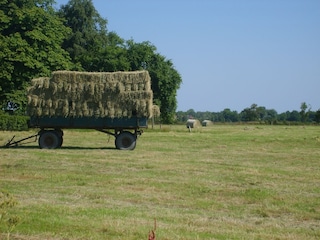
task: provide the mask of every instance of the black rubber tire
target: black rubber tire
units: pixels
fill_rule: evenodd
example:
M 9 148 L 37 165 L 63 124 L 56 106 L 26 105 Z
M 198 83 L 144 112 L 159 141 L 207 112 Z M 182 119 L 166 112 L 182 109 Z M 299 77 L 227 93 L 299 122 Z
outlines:
M 59 137 L 57 133 L 54 131 L 50 130 L 48 131 L 43 131 L 40 136 L 39 139 L 38 144 L 39 142 L 39 147 L 42 149 L 55 149 L 61 146 L 62 144 L 62 140 L 61 142 L 62 137 Z
M 122 150 L 134 150 L 136 146 L 136 142 L 137 138 L 133 133 L 127 131 L 123 131 L 125 132 L 122 132 L 118 135 L 116 137 L 115 144 L 117 149 Z
M 63 137 L 61 137 L 63 136 L 59 137 L 59 142 L 58 146 L 60 149 L 63 143 Z
M 63 137 L 64 135 L 64 134 L 62 130 L 63 129 L 56 129 L 54 130 L 60 138 L 60 136 Z
M 60 148 L 62 146 L 63 142 L 63 138 L 64 134 L 62 130 L 60 129 L 56 129 L 54 130 L 57 135 L 59 138 L 59 142 L 58 147 Z

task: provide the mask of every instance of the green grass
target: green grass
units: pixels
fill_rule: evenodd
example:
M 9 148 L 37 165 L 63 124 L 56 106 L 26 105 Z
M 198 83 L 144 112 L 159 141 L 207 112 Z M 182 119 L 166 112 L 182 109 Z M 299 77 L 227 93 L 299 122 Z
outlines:
M 17 215 L 21 220 L 12 233 L 10 239 L 147 239 L 149 230 L 153 229 L 155 218 L 157 222 L 156 236 L 158 240 L 171 239 L 320 239 L 320 128 L 316 126 L 274 126 L 216 125 L 212 127 L 196 129 L 189 133 L 184 126 L 164 126 L 160 129 L 148 129 L 138 140 L 136 149 L 132 151 L 120 151 L 114 149 L 114 139 L 100 132 L 65 130 L 63 148 L 54 150 L 39 150 L 36 142 L 16 148 L 0 149 L 0 188 L 9 192 L 18 202 L 11 214 Z M 16 138 L 28 136 L 33 132 L 0 132 L 0 143 L 5 144 L 7 139 L 16 134 Z M 5 234 L 5 228 L 0 225 L 0 230 Z

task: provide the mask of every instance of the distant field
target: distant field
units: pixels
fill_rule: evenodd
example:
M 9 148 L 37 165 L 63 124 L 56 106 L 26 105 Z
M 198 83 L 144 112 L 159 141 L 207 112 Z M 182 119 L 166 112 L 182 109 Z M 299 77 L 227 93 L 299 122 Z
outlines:
M 19 204 L 9 209 L 8 216 L 18 216 L 20 220 L 9 237 L 13 239 L 48 239 L 52 240 L 69 239 L 148 239 L 148 232 L 154 228 L 154 219 L 156 219 L 156 240 L 187 239 L 271 239 L 277 240 L 320 239 L 320 126 L 215 125 L 207 128 L 195 129 L 190 134 L 184 126 L 165 126 L 147 130 L 139 139 L 135 151 L 122 151 L 114 149 L 114 138 L 98 132 L 81 130 L 65 130 L 63 148 L 55 150 L 41 150 L 35 142 L 15 148 L 0 148 L 0 189 L 9 192 Z M 0 132 L 0 144 L 3 145 L 13 134 L 18 138 L 29 136 L 34 132 Z M 0 220 L 0 238 L 6 239 L 8 230 Z

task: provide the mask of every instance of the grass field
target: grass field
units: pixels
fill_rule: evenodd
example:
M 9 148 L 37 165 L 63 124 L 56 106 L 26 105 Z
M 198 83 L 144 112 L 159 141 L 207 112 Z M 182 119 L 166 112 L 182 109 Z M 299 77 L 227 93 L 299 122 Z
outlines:
M 41 150 L 35 142 L 15 148 L 0 148 L 0 189 L 9 193 L 19 203 L 8 210 L 7 216 L 17 216 L 20 220 L 12 230 L 9 239 L 54 239 L 148 239 L 148 232 L 154 228 L 154 219 L 156 219 L 156 240 L 176 239 L 320 239 L 320 126 L 215 125 L 211 127 L 197 129 L 189 133 L 184 126 L 164 126 L 160 129 L 148 129 L 139 139 L 135 151 L 120 151 L 114 149 L 114 138 L 99 132 L 80 130 L 65 130 L 63 148 L 55 150 Z M 0 144 L 4 144 L 14 133 L 17 138 L 29 136 L 34 132 L 0 132 Z M 8 230 L 3 220 L 0 224 L 0 238 L 6 239 Z

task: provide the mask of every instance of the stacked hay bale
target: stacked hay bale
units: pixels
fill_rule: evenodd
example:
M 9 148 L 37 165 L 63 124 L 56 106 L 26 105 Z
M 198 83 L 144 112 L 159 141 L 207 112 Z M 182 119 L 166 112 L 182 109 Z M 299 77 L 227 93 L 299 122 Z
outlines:
M 153 117 L 160 117 L 161 113 L 160 109 L 158 105 L 153 105 L 152 109 L 153 113 L 152 112 Z
M 57 71 L 53 73 L 51 78 L 45 77 L 33 79 L 31 86 L 28 90 L 28 101 L 27 112 L 29 116 L 48 117 L 99 117 L 120 118 L 125 117 L 129 118 L 134 115 L 140 117 L 152 117 L 153 108 L 153 94 L 151 88 L 151 80 L 147 71 L 124 72 L 86 72 L 64 71 Z
M 195 119 L 188 119 L 186 125 L 187 128 L 197 128 L 201 127 L 201 124 L 199 120 Z
M 203 120 L 202 122 L 202 126 L 207 127 L 208 126 L 212 126 L 213 124 L 214 123 L 210 120 Z

